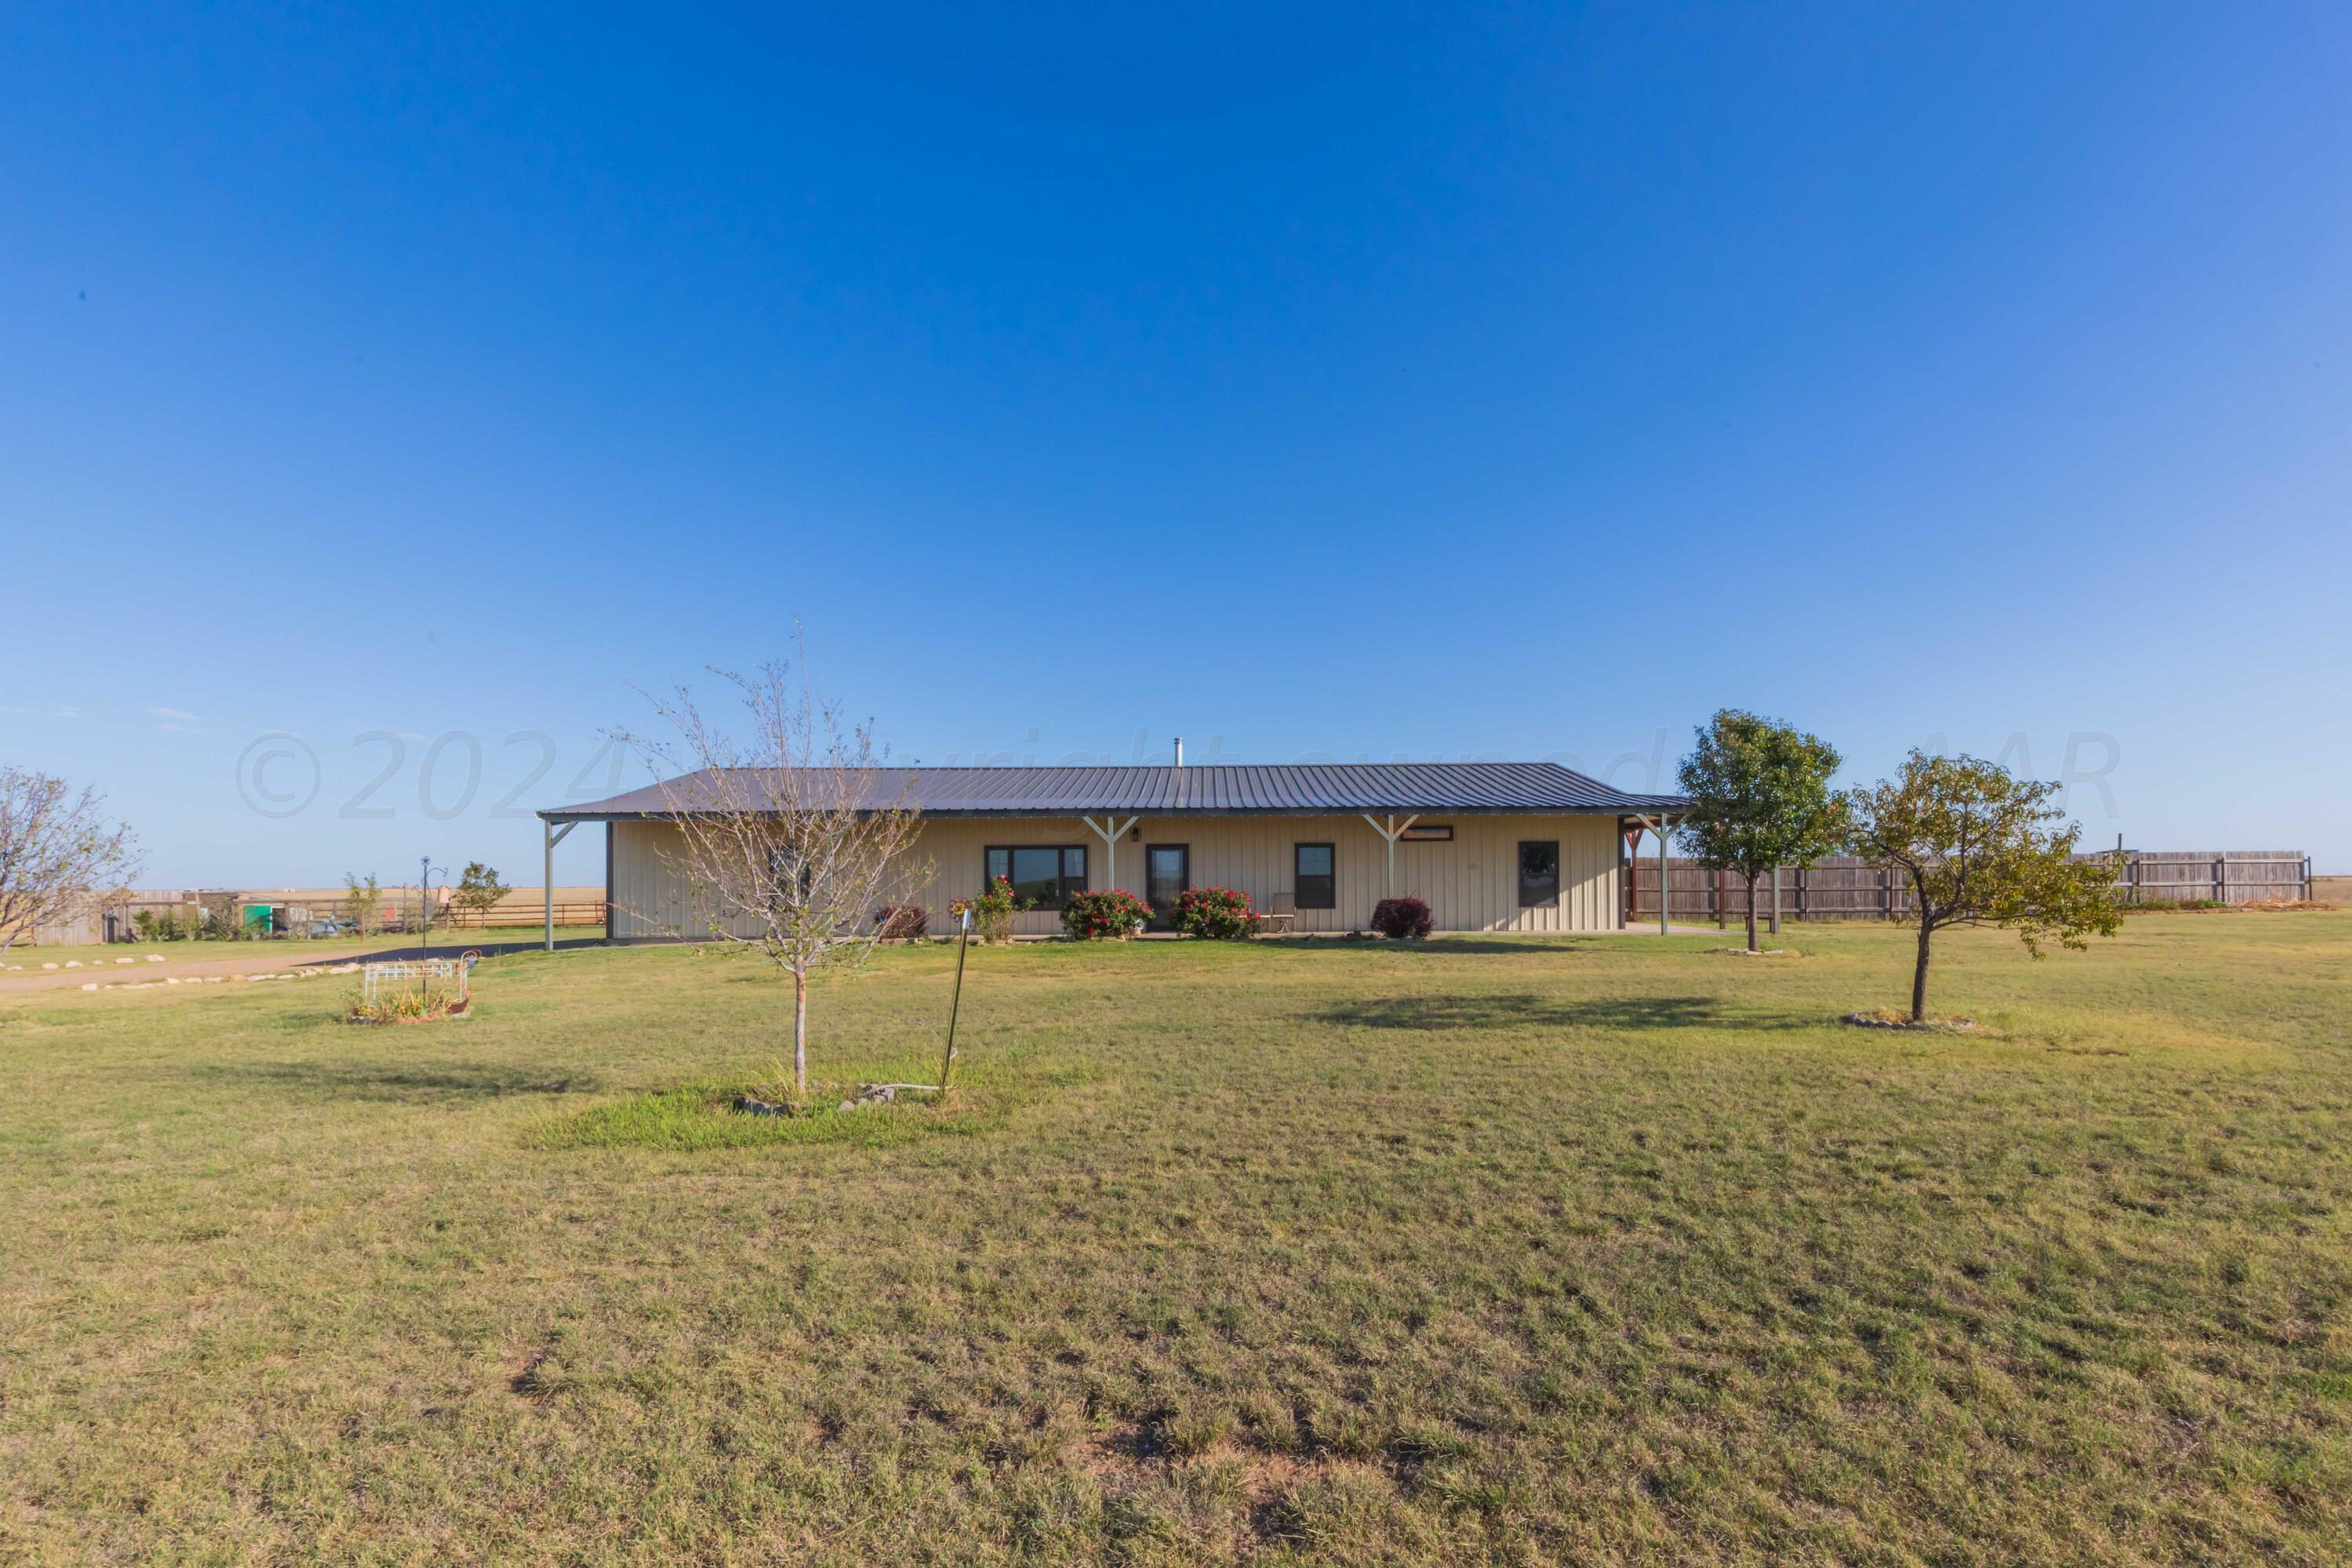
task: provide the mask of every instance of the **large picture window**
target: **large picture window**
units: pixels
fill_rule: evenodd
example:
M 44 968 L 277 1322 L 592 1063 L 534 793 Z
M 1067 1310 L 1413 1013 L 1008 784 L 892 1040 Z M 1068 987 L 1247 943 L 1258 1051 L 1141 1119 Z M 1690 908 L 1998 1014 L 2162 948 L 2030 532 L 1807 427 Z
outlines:
M 1072 892 L 1084 891 L 1087 885 L 1087 853 L 1084 846 L 994 846 L 985 849 L 984 879 L 988 884 L 1002 877 L 1011 882 L 1018 906 L 1030 909 L 1061 909 Z
M 1522 841 L 1518 847 L 1518 903 L 1522 908 L 1557 905 L 1559 894 L 1559 856 L 1558 841 Z
M 1328 843 L 1300 843 L 1295 847 L 1294 899 L 1297 910 L 1330 910 L 1336 908 L 1336 893 L 1334 846 Z

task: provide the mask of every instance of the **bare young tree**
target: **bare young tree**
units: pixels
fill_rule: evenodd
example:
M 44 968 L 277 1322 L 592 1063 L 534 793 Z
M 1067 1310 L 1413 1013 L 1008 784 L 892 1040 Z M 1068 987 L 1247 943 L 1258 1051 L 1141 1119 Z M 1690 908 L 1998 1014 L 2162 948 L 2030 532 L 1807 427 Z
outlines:
M 929 880 L 929 868 L 910 858 L 920 822 L 911 805 L 911 778 L 883 764 L 871 724 L 845 722 L 837 705 L 811 690 L 803 656 L 799 671 L 774 662 L 749 676 L 712 669 L 738 689 L 749 730 L 740 742 L 707 721 L 684 685 L 653 700 L 656 710 L 677 733 L 671 742 L 628 737 L 661 777 L 666 813 L 679 831 L 669 856 L 691 893 L 691 921 L 711 942 L 753 948 L 794 982 L 793 1068 L 797 1097 L 807 1097 L 807 997 L 812 969 L 861 964 L 884 933 L 877 914 L 887 904 L 904 902 Z
M 140 875 L 142 863 L 131 829 L 103 816 L 103 797 L 88 786 L 77 793 L 61 778 L 11 767 L 0 767 L 0 957 L 17 940 L 41 926 L 73 918 L 123 889 Z

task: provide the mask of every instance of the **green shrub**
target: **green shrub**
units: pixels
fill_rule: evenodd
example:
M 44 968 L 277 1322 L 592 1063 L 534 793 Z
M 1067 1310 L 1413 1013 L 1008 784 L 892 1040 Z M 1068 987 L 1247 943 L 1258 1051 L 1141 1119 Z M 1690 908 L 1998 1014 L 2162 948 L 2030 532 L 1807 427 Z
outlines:
M 1087 891 L 1073 893 L 1061 914 L 1066 932 L 1073 940 L 1096 940 L 1125 938 L 1151 917 L 1151 909 L 1132 894 L 1120 889 L 1099 892 Z
M 964 906 L 970 909 L 977 932 L 984 942 L 994 942 L 1009 941 L 1012 934 L 1013 918 L 1019 905 L 1009 879 L 999 877 L 990 881 L 981 895 L 956 909 L 959 914 Z
M 1175 928 L 1183 934 L 1216 940 L 1241 940 L 1255 935 L 1262 923 L 1262 917 L 1254 910 L 1247 893 L 1226 888 L 1197 888 L 1185 889 L 1178 899 L 1171 917 Z

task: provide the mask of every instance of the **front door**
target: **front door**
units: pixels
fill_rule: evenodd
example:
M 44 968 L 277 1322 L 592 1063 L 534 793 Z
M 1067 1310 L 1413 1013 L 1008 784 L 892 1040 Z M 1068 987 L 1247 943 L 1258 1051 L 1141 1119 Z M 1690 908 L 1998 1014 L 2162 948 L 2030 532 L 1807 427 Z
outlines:
M 1182 845 L 1152 845 L 1147 847 L 1144 901 L 1154 910 L 1151 924 L 1155 929 L 1171 929 L 1177 898 L 1189 885 L 1189 847 Z

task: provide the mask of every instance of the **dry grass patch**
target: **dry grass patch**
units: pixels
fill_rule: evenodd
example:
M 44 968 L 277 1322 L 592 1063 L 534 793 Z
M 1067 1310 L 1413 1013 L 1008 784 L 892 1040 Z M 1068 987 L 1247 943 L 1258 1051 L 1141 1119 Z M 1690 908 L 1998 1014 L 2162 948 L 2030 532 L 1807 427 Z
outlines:
M 460 1030 L 353 1030 L 299 987 L 236 989 L 193 1008 L 101 992 L 0 1003 L 0 1561 L 1150 1563 L 2340 1562 L 2352 1511 L 2352 1047 L 2343 1021 L 2352 917 L 2139 920 L 2093 952 L 2032 963 L 2001 933 L 1959 933 L 1938 950 L 1938 999 L 2003 1033 L 1864 1032 L 1838 1022 L 1857 1002 L 1907 993 L 1908 931 L 1809 927 L 1803 963 L 1725 964 L 1693 938 L 1018 947 L 975 952 L 962 1021 L 971 1100 L 834 1113 L 868 1136 L 790 1136 L 824 1119 L 728 1117 L 711 1107 L 777 1054 L 788 998 L 754 967 L 652 948 L 498 958 L 476 972 L 477 1016 Z M 908 946 L 816 989 L 814 1068 L 839 1089 L 935 1069 L 954 954 Z

